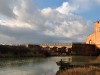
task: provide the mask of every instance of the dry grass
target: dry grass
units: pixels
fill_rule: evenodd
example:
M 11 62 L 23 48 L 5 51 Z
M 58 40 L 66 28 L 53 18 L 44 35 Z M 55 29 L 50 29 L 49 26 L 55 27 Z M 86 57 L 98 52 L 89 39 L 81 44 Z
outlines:
M 100 75 L 100 67 L 88 66 L 90 67 L 81 67 L 68 69 L 61 71 L 57 72 L 57 74 L 55 75 Z

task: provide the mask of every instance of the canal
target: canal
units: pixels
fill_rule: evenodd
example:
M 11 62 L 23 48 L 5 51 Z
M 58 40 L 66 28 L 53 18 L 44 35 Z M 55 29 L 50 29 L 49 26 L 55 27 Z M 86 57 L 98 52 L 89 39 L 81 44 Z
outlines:
M 77 64 L 81 62 L 84 63 L 92 63 L 90 62 L 100 63 L 100 56 L 96 57 L 86 56 L 67 56 L 65 57 L 47 57 L 45 58 L 41 57 L 37 57 L 33 58 L 35 57 L 25 58 L 0 58 L 0 75 L 55 75 L 56 73 L 59 69 L 59 68 L 56 64 L 56 62 L 62 60 L 60 59 L 68 61 L 69 57 L 71 59 L 70 62 L 76 62 Z

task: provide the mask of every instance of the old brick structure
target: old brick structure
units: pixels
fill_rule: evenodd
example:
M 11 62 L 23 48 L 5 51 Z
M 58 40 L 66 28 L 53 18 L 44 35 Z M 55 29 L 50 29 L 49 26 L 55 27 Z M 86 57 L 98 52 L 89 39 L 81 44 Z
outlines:
M 97 48 L 99 48 L 100 50 L 100 21 L 96 21 L 95 23 L 94 21 L 94 30 L 93 34 L 92 34 L 88 36 L 87 36 L 86 40 L 86 44 L 95 44 Z

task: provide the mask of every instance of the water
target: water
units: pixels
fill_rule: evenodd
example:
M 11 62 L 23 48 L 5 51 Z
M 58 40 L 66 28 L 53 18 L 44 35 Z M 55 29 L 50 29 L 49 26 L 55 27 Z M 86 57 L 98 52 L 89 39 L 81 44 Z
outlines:
M 17 59 L 13 58 L 0 58 L 0 75 L 55 75 L 56 73 L 59 69 L 59 68 L 56 64 L 57 61 L 62 60 L 60 59 L 67 60 L 67 62 L 69 58 L 73 59 L 71 60 L 70 61 L 79 63 L 80 62 L 87 63 L 96 62 L 94 63 L 99 63 L 100 61 L 100 57 L 89 57 L 83 56 L 85 57 L 81 56 L 72 56 L 70 57 L 55 57 L 41 58 L 43 57 L 39 58 L 40 57 L 34 58 L 15 58 Z

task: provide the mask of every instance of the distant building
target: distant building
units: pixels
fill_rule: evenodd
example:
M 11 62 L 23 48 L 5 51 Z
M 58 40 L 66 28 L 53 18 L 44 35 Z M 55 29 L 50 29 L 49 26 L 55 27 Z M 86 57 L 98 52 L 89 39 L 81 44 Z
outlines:
M 88 36 L 87 36 L 86 40 L 86 44 L 95 44 L 96 46 L 96 47 L 100 48 L 100 21 L 96 21 L 95 23 L 94 21 L 94 30 L 93 34 L 92 34 Z

